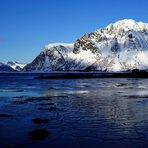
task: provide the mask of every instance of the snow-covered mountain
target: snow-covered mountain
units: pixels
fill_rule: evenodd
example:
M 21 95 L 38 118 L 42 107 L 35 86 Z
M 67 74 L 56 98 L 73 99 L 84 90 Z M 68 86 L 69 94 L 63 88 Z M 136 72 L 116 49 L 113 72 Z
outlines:
M 26 64 L 19 63 L 15 61 L 7 61 L 5 64 L 9 66 L 13 69 L 17 71 L 21 71 L 25 66 Z
M 87 70 L 87 71 L 91 70 L 112 71 L 125 71 L 131 69 L 148 69 L 148 24 L 140 22 L 137 22 L 131 19 L 125 19 L 109 25 L 106 27 L 84 35 L 73 44 L 66 44 L 60 43 L 46 45 L 44 49 L 33 61 L 33 62 L 25 66 L 23 70 L 26 71 L 38 71 L 47 72 L 51 71 L 72 70 Z
M 10 67 L 10 66 L 0 62 L 0 73 L 7 72 L 15 72 L 15 70 Z

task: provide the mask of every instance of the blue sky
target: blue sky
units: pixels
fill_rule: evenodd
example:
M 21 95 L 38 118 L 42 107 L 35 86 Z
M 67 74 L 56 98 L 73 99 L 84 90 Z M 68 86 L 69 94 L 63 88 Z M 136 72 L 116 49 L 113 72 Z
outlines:
M 31 62 L 39 53 L 46 44 L 54 42 L 74 42 L 77 38 L 81 37 L 85 33 L 90 32 L 100 28 L 106 26 L 111 23 L 125 18 L 129 18 L 141 21 L 148 22 L 148 9 L 147 11 L 148 1 L 146 0 L 0 0 L 0 61 L 15 60 L 21 62 Z

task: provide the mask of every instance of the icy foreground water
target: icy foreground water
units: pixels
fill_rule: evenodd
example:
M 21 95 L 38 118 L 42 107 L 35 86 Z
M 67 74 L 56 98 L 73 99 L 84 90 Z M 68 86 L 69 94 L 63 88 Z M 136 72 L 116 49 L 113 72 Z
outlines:
M 0 74 L 0 115 L 3 114 L 12 115 L 9 117 L 0 117 L 0 147 L 5 147 L 9 146 L 14 147 L 23 147 L 30 148 L 34 147 L 67 148 L 80 148 L 84 147 L 87 148 L 110 147 L 117 148 L 132 147 L 130 148 L 148 147 L 148 79 L 107 79 L 71 79 L 67 80 L 61 79 L 55 80 L 42 80 L 32 79 L 36 74 Z M 29 133 L 37 129 L 45 129 L 50 132 L 49 136 L 43 139 L 33 141 Z M 49 119 L 49 123 L 36 124 L 31 121 L 35 118 L 44 118 Z

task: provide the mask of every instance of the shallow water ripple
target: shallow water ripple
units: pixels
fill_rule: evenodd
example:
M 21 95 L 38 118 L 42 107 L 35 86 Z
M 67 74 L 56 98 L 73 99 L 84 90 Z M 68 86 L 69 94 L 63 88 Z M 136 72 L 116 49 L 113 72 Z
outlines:
M 51 147 L 72 147 L 84 147 L 88 148 L 93 147 L 93 148 L 102 147 L 132 147 L 136 148 L 141 147 L 147 147 L 148 143 L 148 79 L 98 79 L 52 80 L 38 80 L 32 79 L 34 75 L 22 75 L 18 77 L 17 75 L 9 76 L 4 76 L 4 75 L 0 77 L 0 114 L 4 116 L 0 117 L 0 146 L 2 147 L 6 146 L 31 147 L 47 147 L 47 145 Z M 48 130 L 51 134 L 45 138 L 37 141 L 32 140 L 29 134 L 30 132 L 42 128 Z M 32 120 L 40 117 L 40 121 L 48 120 L 48 123 L 33 124 Z M 6 79 L 8 83 L 2 79 Z M 3 115 L 13 115 L 11 116 L 5 116 Z M 22 90 L 24 91 L 17 91 Z

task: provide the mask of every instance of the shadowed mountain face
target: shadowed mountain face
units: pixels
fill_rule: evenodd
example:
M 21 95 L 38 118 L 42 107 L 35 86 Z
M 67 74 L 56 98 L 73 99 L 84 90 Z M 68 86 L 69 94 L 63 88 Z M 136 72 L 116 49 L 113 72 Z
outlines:
M 24 71 L 40 71 L 45 72 L 54 71 L 77 70 L 85 70 L 89 71 L 89 70 L 112 71 L 125 71 L 131 69 L 148 69 L 148 24 L 131 20 L 125 19 L 127 20 L 122 20 L 115 23 L 111 24 L 106 27 L 85 35 L 79 39 L 73 44 L 51 44 L 47 45 L 43 51 L 33 60 L 33 62 L 25 66 Z
M 0 62 L 0 73 L 3 72 L 15 72 L 15 70 L 8 65 L 5 64 Z

